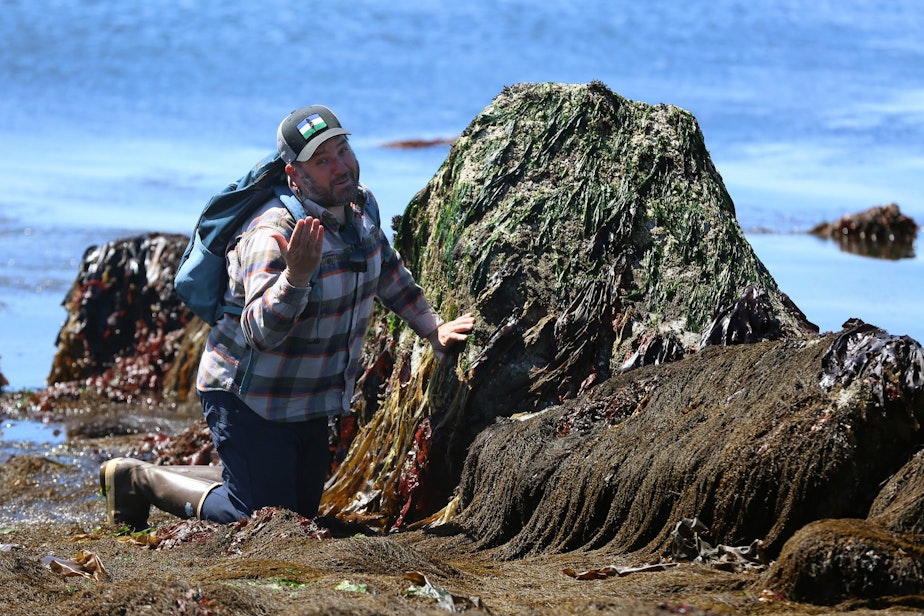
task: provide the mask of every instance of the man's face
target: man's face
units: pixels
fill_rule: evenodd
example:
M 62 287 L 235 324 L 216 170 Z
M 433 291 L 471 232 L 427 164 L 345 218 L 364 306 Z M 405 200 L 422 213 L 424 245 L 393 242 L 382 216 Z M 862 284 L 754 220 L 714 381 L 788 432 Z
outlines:
M 308 161 L 292 163 L 297 171 L 295 181 L 304 196 L 327 208 L 343 205 L 349 205 L 355 197 L 359 180 L 359 165 L 345 136 L 338 136 L 327 140 L 319 146 Z

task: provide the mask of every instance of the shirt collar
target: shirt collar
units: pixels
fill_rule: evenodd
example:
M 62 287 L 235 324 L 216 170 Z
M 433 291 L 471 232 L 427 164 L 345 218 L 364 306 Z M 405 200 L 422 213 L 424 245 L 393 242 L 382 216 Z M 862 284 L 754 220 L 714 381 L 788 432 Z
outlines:
M 306 198 L 301 201 L 308 215 L 320 220 L 323 226 L 328 229 L 339 230 L 340 225 L 335 215 L 326 208 L 308 198 Z M 349 218 L 350 211 L 346 212 Z

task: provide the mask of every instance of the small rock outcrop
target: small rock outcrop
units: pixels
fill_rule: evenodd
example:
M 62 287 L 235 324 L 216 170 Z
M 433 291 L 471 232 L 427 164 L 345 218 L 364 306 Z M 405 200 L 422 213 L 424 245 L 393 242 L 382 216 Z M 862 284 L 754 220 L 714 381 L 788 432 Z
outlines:
M 911 533 L 924 536 L 924 449 L 917 452 L 911 460 L 889 479 L 877 496 L 870 509 L 868 519 L 872 522 L 893 531 L 903 533 Z
M 898 204 L 892 203 L 884 205 L 875 206 L 861 212 L 846 215 L 831 223 L 821 223 L 810 230 L 810 234 L 833 240 L 843 251 L 864 256 L 887 259 L 914 258 L 914 245 L 919 227 L 915 221 L 901 212 Z
M 184 401 L 193 390 L 195 370 L 208 327 L 189 312 L 173 292 L 173 274 L 189 238 L 181 235 L 150 233 L 89 247 L 85 253 L 76 279 L 63 301 L 68 315 L 58 334 L 56 352 L 48 381 L 52 386 L 45 395 L 72 395 L 84 388 L 112 400 L 131 401 L 153 393 L 172 392 Z
M 769 587 L 792 600 L 822 605 L 847 604 L 870 604 L 881 607 L 893 602 L 921 608 L 924 604 L 921 598 L 924 593 L 924 543 L 921 535 L 890 532 L 863 519 L 825 519 L 807 525 L 795 534 L 761 582 L 762 587 Z

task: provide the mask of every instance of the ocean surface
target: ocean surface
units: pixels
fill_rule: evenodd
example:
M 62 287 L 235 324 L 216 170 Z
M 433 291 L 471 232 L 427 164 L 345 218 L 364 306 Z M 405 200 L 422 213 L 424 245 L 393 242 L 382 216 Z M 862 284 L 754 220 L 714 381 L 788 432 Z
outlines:
M 150 0 L 133 4 L 108 0 L 3 0 L 0 6 L 0 368 L 14 389 L 44 386 L 65 312 L 61 305 L 87 247 L 148 230 L 189 233 L 206 200 L 274 148 L 277 122 L 294 108 L 313 103 L 328 104 L 351 131 L 363 178 L 378 196 L 384 220 L 400 212 L 440 166 L 449 148 L 402 150 L 383 147 L 388 141 L 455 137 L 506 86 L 521 82 L 601 82 L 628 99 L 681 106 L 696 116 L 751 243 L 780 286 L 822 331 L 839 330 L 845 319 L 856 316 L 896 334 L 924 340 L 924 263 L 921 256 L 894 261 L 859 257 L 803 233 L 816 224 L 892 201 L 920 224 L 924 222 L 924 14 L 917 0 L 707 0 L 630 2 L 617 0 L 545 1 L 358 0 L 336 7 L 267 0 Z

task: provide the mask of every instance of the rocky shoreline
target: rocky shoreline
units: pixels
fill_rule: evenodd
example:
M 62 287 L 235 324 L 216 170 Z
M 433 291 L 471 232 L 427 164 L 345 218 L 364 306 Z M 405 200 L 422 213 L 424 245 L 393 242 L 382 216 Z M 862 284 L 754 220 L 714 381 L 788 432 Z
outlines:
M 446 163 L 395 222 L 395 244 L 442 313 L 478 312 L 479 324 L 466 348 L 449 363 L 438 365 L 410 333 L 384 315 L 369 335 L 353 416 L 331 431 L 331 476 L 317 521 L 267 509 L 248 521 L 224 527 L 157 514 L 153 533 L 132 536 L 104 525 L 94 468 L 110 457 L 129 454 L 164 464 L 215 463 L 191 390 L 206 328 L 173 295 L 171 274 L 188 238 L 154 233 L 89 249 L 66 302 L 70 318 L 61 331 L 49 389 L 3 395 L 3 414 L 66 424 L 68 441 L 47 451 L 12 455 L 0 469 L 0 569 L 10 613 L 349 613 L 444 613 L 448 609 L 495 613 L 740 614 L 918 613 L 924 606 L 924 469 L 919 456 L 924 410 L 924 352 L 918 342 L 851 319 L 840 332 L 821 335 L 781 290 L 748 246 L 693 116 L 677 107 L 633 103 L 595 84 L 523 84 L 503 90 L 455 142 Z M 871 221 L 913 241 L 918 227 L 892 207 L 856 219 Z M 833 233 L 848 236 L 855 227 L 840 220 Z
M 102 460 L 119 455 L 205 462 L 195 409 L 173 403 L 107 401 L 88 395 L 42 412 L 15 393 L 3 396 L 4 410 L 33 409 L 26 415 L 58 421 L 67 426 L 67 443 L 40 451 L 9 456 L 0 469 L 0 577 L 3 581 L 5 614 L 157 612 L 200 614 L 243 613 L 358 613 L 363 614 L 444 613 L 451 608 L 502 614 L 580 614 L 590 610 L 613 614 L 912 614 L 924 609 L 920 591 L 920 454 L 880 491 L 867 517 L 823 519 L 805 525 L 771 558 L 772 540 L 752 542 L 753 552 L 742 557 L 745 541 L 733 543 L 730 529 L 688 525 L 690 532 L 664 537 L 595 544 L 585 538 L 606 535 L 608 525 L 638 524 L 638 513 L 653 516 L 642 490 L 632 499 L 635 509 L 617 517 L 588 514 L 603 502 L 612 508 L 623 496 L 601 494 L 592 480 L 603 472 L 603 460 L 588 457 L 570 462 L 565 451 L 597 439 L 598 456 L 617 453 L 600 438 L 626 422 L 625 414 L 646 396 L 621 380 L 598 388 L 591 406 L 580 408 L 574 404 L 496 424 L 474 448 L 485 460 L 473 459 L 460 487 L 461 513 L 444 523 L 389 533 L 357 522 L 325 518 L 306 520 L 285 511 L 262 511 L 246 524 L 223 526 L 153 513 L 154 532 L 136 536 L 106 525 L 95 471 Z M 791 369 L 786 342 L 747 344 L 749 359 L 769 372 Z M 630 382 L 651 387 L 654 381 L 678 383 L 689 359 L 641 370 Z M 717 348 L 701 361 L 728 367 L 740 364 L 727 349 Z M 803 348 L 806 364 L 813 364 L 831 338 Z M 736 451 L 742 473 L 754 475 L 747 449 Z M 813 434 L 843 418 L 816 416 Z M 512 462 L 526 443 L 531 446 L 528 465 Z M 735 422 L 755 421 L 774 405 L 756 407 L 751 418 L 737 417 Z M 771 458 L 759 461 L 766 474 L 780 473 Z M 882 450 L 866 450 L 869 465 L 881 463 Z M 569 445 L 541 443 L 559 431 Z M 643 474 L 652 481 L 670 474 L 654 469 Z M 686 555 L 671 549 L 679 539 L 690 549 Z M 795 465 L 804 460 L 797 450 L 787 452 Z M 688 375 L 682 389 L 688 392 L 696 386 Z M 658 401 L 645 403 L 653 419 Z M 780 488 L 787 483 L 785 471 L 776 478 Z M 512 490 L 512 502 L 496 496 Z M 689 418 L 692 407 L 677 414 Z

